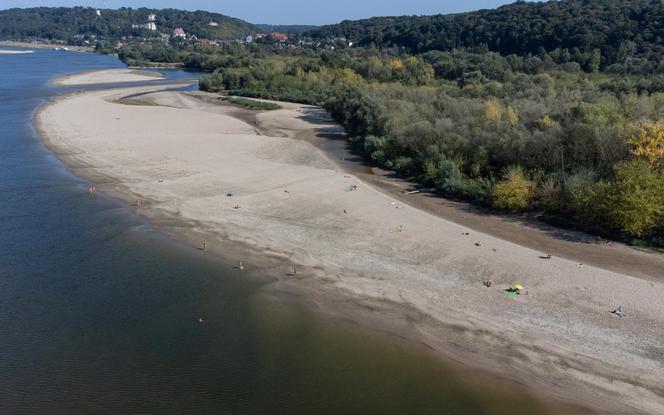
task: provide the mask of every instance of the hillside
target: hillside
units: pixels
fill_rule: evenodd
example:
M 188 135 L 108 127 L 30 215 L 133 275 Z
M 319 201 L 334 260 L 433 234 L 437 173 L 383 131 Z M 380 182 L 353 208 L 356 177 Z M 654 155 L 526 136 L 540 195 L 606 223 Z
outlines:
M 312 37 L 322 39 L 344 37 L 361 46 L 375 45 L 379 47 L 399 46 L 407 48 L 410 52 L 419 53 L 434 50 L 446 51 L 462 47 L 475 47 L 486 45 L 488 49 L 506 55 L 540 54 L 543 49 L 548 52 L 560 49 L 587 51 L 599 49 L 605 65 L 620 62 L 631 55 L 654 61 L 659 60 L 664 53 L 664 3 L 660 0 L 563 0 L 540 3 L 521 1 L 495 9 L 450 15 L 387 17 L 379 17 L 324 26 L 307 34 Z
M 35 8 L 0 10 L 0 38 L 18 40 L 39 38 L 75 42 L 76 36 L 91 35 L 108 40 L 118 39 L 124 36 L 137 36 L 151 34 L 148 30 L 132 28 L 132 25 L 145 23 L 150 13 L 156 13 L 155 23 L 158 32 L 170 34 L 177 27 L 181 27 L 188 33 L 205 38 L 219 38 L 224 39 L 241 37 L 256 30 L 255 26 L 244 21 L 219 14 L 202 11 L 193 12 L 171 9 L 157 10 L 142 8 L 137 9 L 123 8 L 116 10 L 107 9 L 101 10 L 101 15 L 97 16 L 96 9 L 79 7 L 70 8 L 60 7 L 54 8 L 41 7 Z
M 290 35 L 294 35 L 299 34 L 317 29 L 319 26 L 305 25 L 281 25 L 261 24 L 257 25 L 261 32 L 265 33 L 280 32 L 285 33 Z

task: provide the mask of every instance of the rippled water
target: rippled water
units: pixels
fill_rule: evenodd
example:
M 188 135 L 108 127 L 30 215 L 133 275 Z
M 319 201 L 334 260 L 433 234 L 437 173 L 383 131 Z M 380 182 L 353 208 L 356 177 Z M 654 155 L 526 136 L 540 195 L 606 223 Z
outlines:
M 200 414 L 297 413 L 314 414 L 371 413 L 496 414 L 563 413 L 511 386 L 482 388 L 441 364 L 423 350 L 381 334 L 369 333 L 321 320 L 295 301 L 273 301 L 260 290 L 262 283 L 242 277 L 221 259 L 213 258 L 164 238 L 120 203 L 102 195 L 90 200 L 86 192 L 86 182 L 74 176 L 41 145 L 30 122 L 34 111 L 45 100 L 64 90 L 49 87 L 49 81 L 60 74 L 121 66 L 114 58 L 69 52 L 39 51 L 32 55 L 2 55 L 0 63 L 0 414 Z M 189 77 L 189 73 L 171 72 L 168 77 Z M 202 315 L 206 324 L 197 324 Z

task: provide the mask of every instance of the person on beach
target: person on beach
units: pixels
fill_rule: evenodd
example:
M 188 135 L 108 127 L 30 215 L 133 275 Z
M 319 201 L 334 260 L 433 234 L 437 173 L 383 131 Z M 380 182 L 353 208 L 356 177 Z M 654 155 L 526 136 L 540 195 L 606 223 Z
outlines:
M 295 275 L 293 276 L 297 275 L 297 268 L 295 264 L 293 264 L 292 267 L 292 275 Z
M 242 271 L 243 269 L 244 271 L 244 266 L 243 261 L 239 261 L 239 264 L 238 269 Z
M 203 244 L 203 251 L 207 251 L 207 244 L 205 241 Z
M 615 308 L 615 309 L 610 312 L 620 317 L 626 317 L 623 306 L 621 305 L 620 305 Z

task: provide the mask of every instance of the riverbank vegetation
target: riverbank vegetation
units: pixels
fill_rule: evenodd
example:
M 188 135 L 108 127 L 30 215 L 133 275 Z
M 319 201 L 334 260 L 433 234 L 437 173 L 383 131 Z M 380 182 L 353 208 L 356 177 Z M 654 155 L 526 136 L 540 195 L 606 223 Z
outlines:
M 220 68 L 200 81 L 201 89 L 259 98 L 293 101 L 324 106 L 347 130 L 354 148 L 376 164 L 404 175 L 447 196 L 458 198 L 513 212 L 535 211 L 594 232 L 661 243 L 664 230 L 664 92 L 661 75 L 635 76 L 583 68 L 576 62 L 556 63 L 545 56 L 505 56 L 484 50 L 459 49 L 447 52 L 435 51 L 417 55 L 403 54 L 396 50 L 362 49 L 301 54 L 239 48 L 216 57 Z
M 276 110 L 282 108 L 279 104 L 257 100 L 250 99 L 237 97 L 229 97 L 225 96 L 220 98 L 220 101 L 225 102 L 241 107 L 248 109 L 264 111 Z

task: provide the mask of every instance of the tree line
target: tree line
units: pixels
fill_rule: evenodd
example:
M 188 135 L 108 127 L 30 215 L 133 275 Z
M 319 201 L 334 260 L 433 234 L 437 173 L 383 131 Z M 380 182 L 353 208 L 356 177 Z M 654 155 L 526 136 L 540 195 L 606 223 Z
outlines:
M 384 48 L 393 47 L 405 48 L 412 53 L 422 53 L 433 50 L 450 51 L 454 49 L 483 47 L 506 56 L 512 54 L 520 56 L 550 54 L 556 63 L 576 62 L 589 71 L 614 65 L 614 69 L 659 65 L 664 52 L 663 36 L 664 4 L 659 0 L 561 0 L 544 2 L 529 2 L 521 1 L 495 9 L 448 15 L 424 16 L 378 17 L 324 26 L 306 33 L 310 38 L 318 39 L 345 38 L 359 46 Z
M 95 46 L 97 40 L 111 42 L 125 37 L 155 37 L 154 32 L 132 28 L 133 24 L 146 23 L 149 13 L 155 13 L 157 30 L 170 35 L 175 27 L 182 27 L 186 32 L 202 38 L 216 38 L 227 39 L 243 37 L 258 30 L 255 26 L 242 20 L 215 13 L 200 11 L 195 12 L 172 9 L 123 8 L 117 9 L 103 9 L 100 16 L 96 14 L 97 9 L 86 7 L 38 7 L 34 8 L 14 8 L 0 11 L 0 39 L 23 40 L 40 39 L 64 41 L 76 45 L 84 35 L 92 39 Z M 212 22 L 218 24 L 213 27 Z

